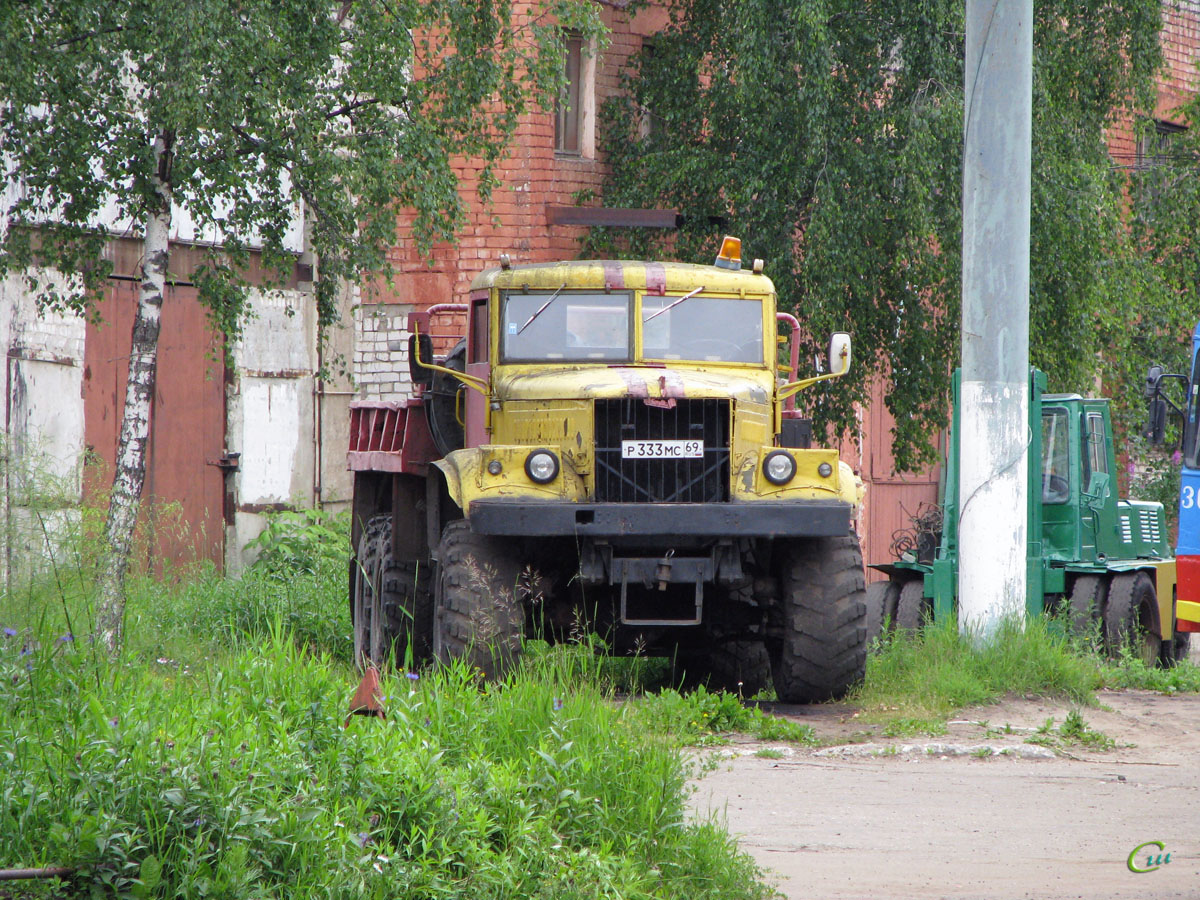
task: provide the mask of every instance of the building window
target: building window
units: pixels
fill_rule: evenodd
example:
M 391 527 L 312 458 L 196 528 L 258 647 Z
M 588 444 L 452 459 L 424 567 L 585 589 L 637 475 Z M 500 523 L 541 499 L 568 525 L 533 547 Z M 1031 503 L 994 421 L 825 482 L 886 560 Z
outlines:
M 1171 165 L 1172 155 L 1178 146 L 1177 136 L 1187 131 L 1185 126 L 1156 119 L 1152 128 L 1139 138 L 1137 146 L 1137 166 L 1139 170 Z
M 566 50 L 565 67 L 566 82 L 555 103 L 555 151 L 557 155 L 586 158 L 594 158 L 595 106 L 594 90 L 595 76 L 595 54 L 578 33 L 568 33 L 565 40 Z

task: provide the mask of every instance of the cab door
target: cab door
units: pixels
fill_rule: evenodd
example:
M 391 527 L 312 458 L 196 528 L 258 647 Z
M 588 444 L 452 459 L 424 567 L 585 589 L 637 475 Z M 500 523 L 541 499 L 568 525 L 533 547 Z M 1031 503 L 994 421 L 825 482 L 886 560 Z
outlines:
M 490 386 L 490 352 L 488 306 L 488 292 L 478 292 L 471 295 L 468 314 L 468 332 L 466 373 L 480 379 Z M 465 434 L 465 446 L 474 447 L 490 442 L 488 397 L 469 386 L 462 391 Z
M 1117 530 L 1115 467 L 1108 407 L 1106 403 L 1084 403 L 1081 413 L 1082 459 L 1083 478 L 1081 484 L 1081 513 L 1085 530 L 1090 530 L 1097 556 L 1120 556 L 1121 543 Z

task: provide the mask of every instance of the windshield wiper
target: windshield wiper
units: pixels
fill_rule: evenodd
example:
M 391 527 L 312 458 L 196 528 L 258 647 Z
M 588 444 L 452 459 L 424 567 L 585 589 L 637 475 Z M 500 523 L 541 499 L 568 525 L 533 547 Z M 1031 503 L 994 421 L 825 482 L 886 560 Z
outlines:
M 561 287 L 554 292 L 529 318 L 521 327 L 516 334 L 519 335 L 539 316 L 546 310 L 549 306 L 561 293 L 567 285 L 564 283 Z
M 643 323 L 648 322 L 694 296 L 704 290 L 704 286 L 701 286 L 680 297 L 671 303 L 647 317 L 644 318 Z

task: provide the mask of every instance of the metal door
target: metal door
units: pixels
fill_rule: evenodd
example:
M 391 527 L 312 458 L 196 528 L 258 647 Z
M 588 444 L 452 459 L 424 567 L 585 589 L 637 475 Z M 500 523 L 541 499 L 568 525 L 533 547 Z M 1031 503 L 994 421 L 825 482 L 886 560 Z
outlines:
M 207 559 L 222 567 L 224 552 L 225 500 L 224 470 L 219 466 L 225 442 L 225 371 L 221 338 L 212 331 L 192 286 L 174 286 L 167 289 L 161 317 L 156 386 L 152 409 L 146 473 L 139 523 L 138 561 L 161 573 L 161 561 L 180 563 Z M 110 488 L 125 393 L 132 327 L 139 287 L 136 281 L 114 281 L 100 308 L 101 324 L 89 324 L 85 343 L 84 395 L 85 441 L 90 451 L 84 490 L 94 502 Z

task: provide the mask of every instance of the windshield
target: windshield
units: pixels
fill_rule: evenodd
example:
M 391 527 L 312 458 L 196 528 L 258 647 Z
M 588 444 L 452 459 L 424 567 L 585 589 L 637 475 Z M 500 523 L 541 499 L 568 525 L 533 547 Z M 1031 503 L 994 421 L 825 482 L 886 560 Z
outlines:
M 1200 353 L 1196 353 L 1193 362 L 1191 377 L 1188 383 L 1188 393 L 1186 402 L 1185 427 L 1183 442 L 1184 459 L 1185 465 L 1189 468 L 1200 468 L 1200 404 L 1198 396 L 1200 392 Z
M 502 299 L 500 329 L 500 359 L 504 362 L 633 362 L 632 292 L 573 292 L 561 289 L 504 293 Z M 762 299 L 708 298 L 692 293 L 663 296 L 642 296 L 641 309 L 643 336 L 643 358 L 654 360 L 682 360 L 764 364 Z
M 659 297 L 644 296 L 642 303 L 644 357 L 652 359 L 763 363 L 763 314 L 761 300 L 676 295 Z
M 501 356 L 504 361 L 541 361 L 566 360 L 629 361 L 632 357 L 629 312 L 631 295 L 627 293 L 571 293 L 560 292 L 510 293 L 504 297 L 501 328 Z

